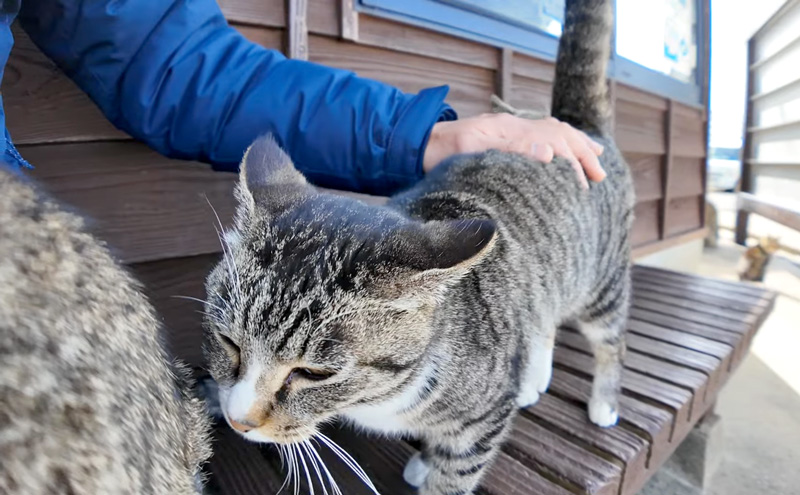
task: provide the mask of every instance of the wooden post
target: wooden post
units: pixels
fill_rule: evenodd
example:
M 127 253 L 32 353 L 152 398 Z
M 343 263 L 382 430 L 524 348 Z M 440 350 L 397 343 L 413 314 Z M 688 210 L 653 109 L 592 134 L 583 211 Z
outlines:
M 496 73 L 495 92 L 500 98 L 509 103 L 512 96 L 512 80 L 513 76 L 512 72 L 513 66 L 513 50 L 509 48 L 502 48 L 499 54 L 499 58 L 498 69 Z
M 287 56 L 292 59 L 307 60 L 309 51 L 308 46 L 307 0 L 287 0 Z
M 751 38 L 748 43 L 747 70 L 746 113 L 743 135 L 744 144 L 741 156 L 741 164 L 740 187 L 741 192 L 749 193 L 753 191 L 754 185 L 751 160 L 753 157 L 753 146 L 752 142 L 753 136 L 747 129 L 753 125 L 753 111 L 751 97 L 755 93 L 754 74 L 751 68 L 754 62 L 755 54 L 754 46 L 755 44 L 755 38 Z M 749 212 L 739 209 L 737 215 L 735 241 L 741 245 L 746 245 L 748 234 L 748 226 Z
M 662 196 L 659 226 L 659 237 L 662 241 L 667 238 L 667 228 L 669 204 L 670 199 L 669 194 L 670 187 L 671 171 L 674 155 L 673 147 L 674 123 L 674 108 L 675 104 L 673 100 L 669 98 L 667 109 L 665 115 L 665 151 L 664 162 L 662 172 Z
M 703 0 L 701 6 L 702 10 L 700 19 L 703 27 L 702 51 L 701 49 L 703 77 L 701 88 L 703 101 L 704 139 L 704 145 L 705 161 L 702 171 L 702 181 L 703 199 L 706 200 L 708 189 L 708 169 L 710 128 L 710 72 L 711 68 L 710 61 L 711 54 L 710 50 L 711 10 L 710 0 Z M 705 204 L 701 209 L 701 226 L 707 227 L 706 211 Z
M 342 39 L 355 42 L 358 41 L 359 24 L 358 23 L 359 15 L 355 8 L 355 0 L 340 0 L 340 35 Z

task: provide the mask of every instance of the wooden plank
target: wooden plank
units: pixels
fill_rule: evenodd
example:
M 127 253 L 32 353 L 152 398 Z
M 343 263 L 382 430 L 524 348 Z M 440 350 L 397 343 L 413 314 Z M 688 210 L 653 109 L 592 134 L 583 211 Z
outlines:
M 454 37 L 446 34 L 365 14 L 359 14 L 359 44 L 438 59 L 465 65 L 494 70 L 498 68 L 497 48 L 479 43 Z
M 663 186 L 663 179 L 662 170 L 664 165 L 662 156 L 658 155 L 631 153 L 625 153 L 625 159 L 629 166 L 633 176 L 635 191 L 635 195 L 637 203 L 661 199 L 664 193 Z
M 739 185 L 740 192 L 753 192 L 755 184 L 754 182 L 753 167 L 749 160 L 754 158 L 753 136 L 747 132 L 747 128 L 754 124 L 754 105 L 750 98 L 756 93 L 755 77 L 752 69 L 748 69 L 747 76 L 747 86 L 745 106 L 746 110 L 743 126 L 743 147 L 741 155 L 742 161 Z M 741 245 L 746 245 L 747 238 L 749 213 L 739 210 L 737 214 L 735 238 L 735 242 Z M 747 49 L 748 67 L 751 67 L 754 61 L 755 53 L 755 42 L 753 37 L 748 42 Z
M 640 265 L 636 265 L 633 269 L 634 275 L 649 276 L 672 280 L 678 282 L 685 282 L 691 284 L 697 288 L 713 288 L 730 292 L 733 295 L 751 296 L 760 299 L 769 299 L 774 296 L 773 292 L 754 285 L 708 277 L 684 272 L 677 272 L 657 267 Z
M 393 85 L 407 92 L 417 92 L 425 88 L 442 84 L 449 84 L 451 88 L 448 100 L 461 116 L 476 115 L 490 111 L 490 97 L 494 90 L 494 71 L 388 50 L 338 41 L 334 39 L 315 36 L 311 36 L 309 40 L 311 49 L 311 60 L 326 65 L 352 70 L 361 76 L 382 81 Z
M 676 112 L 674 116 L 675 120 L 674 133 L 674 150 L 676 156 L 691 157 L 696 157 L 700 158 L 705 157 L 706 153 L 705 144 L 705 122 L 701 110 L 696 110 L 690 113 Z
M 284 0 L 218 0 L 220 7 L 228 20 L 253 25 L 269 27 L 285 27 L 287 18 L 286 5 Z
M 615 133 L 617 143 L 622 152 L 656 154 L 662 155 L 666 153 L 664 112 L 651 107 L 628 101 L 620 98 L 617 102 L 616 128 Z
M 633 87 L 618 82 L 617 95 L 617 99 L 632 103 L 649 107 L 656 110 L 666 111 L 668 104 L 666 99 L 655 94 L 649 93 Z
M 477 492 L 478 495 L 571 495 L 575 493 L 548 480 L 536 471 L 532 470 L 513 457 L 504 452 L 501 452 L 486 474 Z
M 534 422 L 518 416 L 514 422 L 513 429 L 503 448 L 505 452 L 530 468 L 539 471 L 545 471 L 550 479 L 556 479 L 567 488 L 580 493 L 596 495 L 616 495 L 619 491 L 622 473 L 620 466 L 569 442 L 556 433 L 545 428 Z
M 522 76 L 514 75 L 511 81 L 512 87 L 509 101 L 511 105 L 520 108 L 537 111 L 549 116 L 551 112 L 550 106 L 552 94 L 552 88 L 551 84 L 543 81 Z
M 686 321 L 700 324 L 744 335 L 748 333 L 750 329 L 750 325 L 709 312 L 693 308 L 689 305 L 685 305 L 679 302 L 671 301 L 666 301 L 656 298 L 651 299 L 643 297 L 640 295 L 633 299 L 633 306 L 639 308 L 651 310 L 678 317 Z
M 718 308 L 730 312 L 732 318 L 736 319 L 740 317 L 749 323 L 755 321 L 755 313 L 759 313 L 760 306 L 748 304 L 741 300 L 734 297 L 722 297 L 705 293 L 677 287 L 660 281 L 638 277 L 633 277 L 633 284 L 634 290 L 638 298 L 642 296 L 641 291 L 645 291 L 645 295 L 652 297 L 656 294 L 670 297 L 679 298 L 694 304 Z
M 647 463 L 649 468 L 657 458 L 659 453 L 668 444 L 674 421 L 674 411 L 668 408 L 660 407 L 650 402 L 622 394 L 620 398 L 620 425 L 616 428 L 625 429 L 645 438 L 651 444 L 651 449 Z M 553 371 L 553 375 L 548 394 L 576 404 L 585 411 L 591 395 L 591 381 L 582 373 L 575 373 L 556 367 Z M 535 405 L 532 410 L 536 409 Z
M 283 477 L 263 457 L 260 446 L 246 441 L 226 425 L 221 425 L 214 429 L 213 445 L 214 453 L 211 459 L 209 469 L 212 476 L 209 486 L 211 493 L 221 495 L 253 495 L 267 493 L 278 493 L 283 483 Z
M 63 142 L 109 139 L 127 139 L 127 135 L 110 124 L 93 102 L 44 55 L 21 29 L 18 22 L 13 24 L 12 31 L 15 41 L 2 81 L 2 94 L 8 129 L 16 144 Z M 28 157 L 29 162 L 37 163 Z
M 656 240 L 634 247 L 631 255 L 633 260 L 637 260 L 656 252 L 696 240 L 705 238 L 707 235 L 707 228 L 700 228 L 695 230 L 690 231 L 670 237 L 664 240 Z
M 342 39 L 355 42 L 359 40 L 359 15 L 355 7 L 356 0 L 340 0 L 339 4 L 340 8 L 340 36 Z
M 513 59 L 513 74 L 552 84 L 555 78 L 555 63 L 532 57 L 523 53 L 515 52 Z
M 757 214 L 763 217 L 798 231 L 800 231 L 800 210 L 793 209 L 779 204 L 766 198 L 758 197 L 752 194 L 743 192 L 737 193 L 737 210 Z
M 498 52 L 499 56 L 496 87 L 497 87 L 496 94 L 505 101 L 510 101 L 512 94 L 512 69 L 514 52 L 509 48 L 503 48 Z
M 670 194 L 671 189 L 670 184 L 672 177 L 672 168 L 674 157 L 674 147 L 675 121 L 674 102 L 670 98 L 665 116 L 665 144 L 664 165 L 662 169 L 662 181 L 663 193 L 659 208 L 659 238 L 664 239 L 668 237 L 667 228 L 669 218 Z
M 308 60 L 309 55 L 308 28 L 308 4 L 307 0 L 286 0 L 287 4 L 287 54 L 289 58 L 301 60 Z
M 678 274 L 665 273 L 651 270 L 643 270 L 644 267 L 635 267 L 632 274 L 633 281 L 640 281 L 646 283 L 652 282 L 651 286 L 656 286 L 663 290 L 674 290 L 693 297 L 697 295 L 711 296 L 715 298 L 736 303 L 743 305 L 763 308 L 769 305 L 768 299 L 763 298 L 763 291 L 755 294 L 749 291 L 735 291 L 731 288 L 724 285 L 713 285 L 691 280 Z M 741 284 L 745 289 L 750 287 Z
M 658 225 L 659 200 L 636 203 L 634 210 L 634 222 L 631 233 L 631 244 L 634 248 L 646 244 L 659 238 Z
M 308 0 L 307 18 L 308 32 L 336 38 L 341 36 L 341 28 L 342 16 L 340 0 Z
M 698 353 L 713 357 L 719 362 L 723 363 L 731 357 L 733 352 L 733 346 L 727 343 L 723 343 L 717 340 L 671 329 L 667 327 L 646 322 L 635 318 L 630 318 L 627 325 L 629 334 L 640 335 L 662 342 L 666 342 L 685 349 L 689 349 Z
M 704 196 L 692 196 L 694 197 L 673 198 L 668 201 L 666 207 L 667 215 L 665 219 L 665 236 L 670 237 L 702 228 L 702 213 L 705 205 Z
M 629 346 L 624 362 L 625 368 L 639 373 L 645 376 L 674 385 L 690 392 L 688 418 L 689 422 L 695 419 L 704 401 L 709 382 L 709 375 L 673 363 L 659 356 L 653 357 L 637 351 L 637 346 Z M 585 338 L 576 332 L 572 331 L 560 331 L 556 340 L 558 344 L 582 353 L 593 359 L 592 352 Z M 634 337 L 633 342 L 637 342 Z
M 596 427 L 587 420 L 585 409 L 546 393 L 536 405 L 523 411 L 523 416 L 538 423 L 549 430 L 556 431 L 563 437 L 590 451 L 602 453 L 614 462 L 620 462 L 623 467 L 621 493 L 626 492 L 629 486 L 640 483 L 646 475 L 647 462 L 650 452 L 650 443 L 646 438 L 621 427 L 604 429 Z
M 706 166 L 705 159 L 681 157 L 675 157 L 672 162 L 672 166 L 671 171 L 672 179 L 669 184 L 668 197 L 675 199 L 679 198 L 699 196 L 704 194 L 703 171 Z
M 626 394 L 641 398 L 654 404 L 658 404 L 674 416 L 674 421 L 671 427 L 671 438 L 688 428 L 692 397 L 692 393 L 688 390 L 640 373 L 627 367 L 623 374 L 622 386 Z M 594 367 L 592 358 L 588 355 L 566 347 L 557 347 L 554 356 L 554 362 L 561 368 L 593 377 Z
M 204 285 L 205 279 L 219 259 L 219 255 L 204 255 L 188 258 L 172 259 L 132 265 L 131 269 L 136 278 L 144 284 L 145 291 L 163 322 L 167 331 L 167 340 L 171 350 L 174 354 L 195 368 L 203 367 L 202 344 L 203 339 L 202 322 L 202 304 L 194 300 L 183 299 L 189 297 L 202 300 L 206 298 Z
M 208 203 L 213 204 L 224 223 L 228 223 L 234 211 L 233 187 L 236 174 L 214 172 L 206 165 L 163 158 L 142 144 L 131 142 L 102 142 L 25 147 L 20 150 L 36 167 L 30 174 L 58 199 L 71 205 L 94 220 L 92 230 L 102 239 L 108 242 L 120 260 L 129 263 L 213 253 L 220 249 L 215 227 L 216 219 Z
M 250 26 L 242 25 L 233 25 L 241 34 L 249 40 L 265 48 L 277 50 L 283 52 L 286 48 L 286 35 L 284 30 Z

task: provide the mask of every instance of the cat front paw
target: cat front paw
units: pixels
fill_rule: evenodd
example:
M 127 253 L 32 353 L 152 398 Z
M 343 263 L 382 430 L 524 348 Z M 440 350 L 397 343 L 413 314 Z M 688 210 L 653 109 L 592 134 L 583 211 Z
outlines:
M 404 481 L 415 488 L 420 488 L 425 482 L 430 472 L 430 466 L 428 466 L 422 458 L 421 453 L 416 453 L 410 459 L 406 465 L 403 474 Z
M 534 405 L 539 402 L 540 397 L 540 393 L 531 387 L 527 387 L 526 389 L 520 391 L 516 398 L 516 403 L 519 408 L 526 408 Z
M 592 399 L 589 404 L 589 417 L 592 423 L 604 428 L 610 427 L 616 425 L 618 421 L 618 413 L 616 407 L 607 401 L 596 399 Z

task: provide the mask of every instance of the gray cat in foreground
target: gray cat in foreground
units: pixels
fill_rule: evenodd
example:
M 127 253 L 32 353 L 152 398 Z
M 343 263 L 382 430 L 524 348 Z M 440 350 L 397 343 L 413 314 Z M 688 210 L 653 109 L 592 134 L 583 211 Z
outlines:
M 312 458 L 311 437 L 321 438 L 317 427 L 337 416 L 376 433 L 419 437 L 424 448 L 406 465 L 405 478 L 425 495 L 472 494 L 508 431 L 518 408 L 534 405 L 549 385 L 556 329 L 562 322 L 574 321 L 591 344 L 597 362 L 588 418 L 604 428 L 616 424 L 629 293 L 629 236 L 634 200 L 630 172 L 611 138 L 606 73 L 613 16 L 610 0 L 567 1 L 566 21 L 560 43 L 553 97 L 553 116 L 584 131 L 606 148 L 601 160 L 608 177 L 583 191 L 566 159 L 541 164 L 517 154 L 492 151 L 449 158 L 412 189 L 391 199 L 387 206 L 371 206 L 349 198 L 320 193 L 310 186 L 272 139 L 264 137 L 253 144 L 242 161 L 235 228 L 226 234 L 225 257 L 207 279 L 206 355 L 208 367 L 219 385 L 220 406 L 228 423 L 250 441 L 279 443 L 295 465 L 304 452 Z
M 37 190 L 31 183 L 0 165 L 0 391 L 0 493 L 32 495 L 97 495 L 192 494 L 202 492 L 201 464 L 210 456 L 209 425 L 202 403 L 190 394 L 190 373 L 179 363 L 169 361 L 162 345 L 161 325 L 139 287 L 113 260 L 103 245 L 86 232 L 83 221 Z

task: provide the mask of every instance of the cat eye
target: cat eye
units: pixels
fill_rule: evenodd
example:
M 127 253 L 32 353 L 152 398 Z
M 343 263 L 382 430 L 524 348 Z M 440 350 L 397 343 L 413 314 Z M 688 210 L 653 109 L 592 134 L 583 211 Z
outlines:
M 238 345 L 229 337 L 219 332 L 217 335 L 220 341 L 230 357 L 233 364 L 233 374 L 236 378 L 238 375 L 240 363 L 240 355 L 241 351 Z
M 314 381 L 319 382 L 330 378 L 336 374 L 333 372 L 318 370 L 314 370 L 307 368 L 295 368 L 290 373 L 286 381 L 287 384 L 291 383 L 294 378 L 300 377 L 310 381 Z

